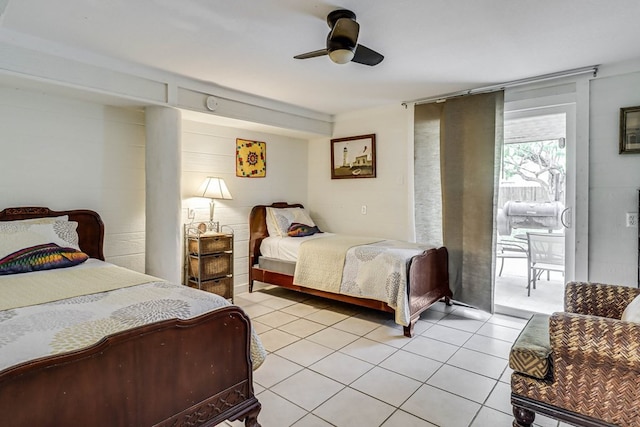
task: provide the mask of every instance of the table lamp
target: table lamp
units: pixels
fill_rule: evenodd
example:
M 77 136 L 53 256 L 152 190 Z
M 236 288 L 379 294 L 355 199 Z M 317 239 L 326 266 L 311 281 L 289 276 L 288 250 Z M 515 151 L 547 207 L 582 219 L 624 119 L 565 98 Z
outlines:
M 209 230 L 218 231 L 218 228 L 213 221 L 215 199 L 220 199 L 231 200 L 232 197 L 223 178 L 215 177 L 207 177 L 202 184 L 197 192 L 196 197 L 209 198 L 210 200 L 210 209 Z

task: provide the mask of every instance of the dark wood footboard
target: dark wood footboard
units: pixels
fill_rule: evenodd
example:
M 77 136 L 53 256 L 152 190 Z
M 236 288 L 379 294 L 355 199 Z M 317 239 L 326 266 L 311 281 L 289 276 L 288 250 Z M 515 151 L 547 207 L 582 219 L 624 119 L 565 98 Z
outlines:
M 450 303 L 450 298 L 453 296 L 449 286 L 448 265 L 448 251 L 443 247 L 428 250 L 423 253 L 412 258 L 409 273 L 409 305 L 411 316 L 411 322 L 409 326 L 405 328 L 405 335 L 409 337 L 412 335 L 414 326 L 421 313 L 443 297 L 448 306 Z
M 22 426 L 69 425 L 113 426 L 204 426 L 215 425 L 225 420 L 244 420 L 247 427 L 260 427 L 257 420 L 260 404 L 254 395 L 250 354 L 250 337 L 251 331 L 249 319 L 240 308 L 230 306 L 187 320 L 172 319 L 124 331 L 110 336 L 83 350 L 39 359 L 4 370 L 0 374 L 0 409 L 4 425 Z

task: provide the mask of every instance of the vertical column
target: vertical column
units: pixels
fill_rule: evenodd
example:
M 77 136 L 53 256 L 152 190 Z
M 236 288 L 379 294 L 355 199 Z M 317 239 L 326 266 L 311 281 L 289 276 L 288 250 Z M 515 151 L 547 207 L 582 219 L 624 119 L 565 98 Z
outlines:
M 146 232 L 146 258 L 145 267 L 146 273 L 175 283 L 181 282 L 181 198 L 181 112 L 174 108 L 154 106 L 146 108 L 145 118 L 146 122 Z

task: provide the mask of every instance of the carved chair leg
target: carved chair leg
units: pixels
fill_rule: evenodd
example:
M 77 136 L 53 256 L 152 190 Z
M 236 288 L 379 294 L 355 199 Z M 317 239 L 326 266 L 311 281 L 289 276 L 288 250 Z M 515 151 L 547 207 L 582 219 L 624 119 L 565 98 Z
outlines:
M 447 296 L 445 298 L 444 296 L 444 301 L 447 306 L 452 306 L 451 298 Z
M 515 427 L 529 427 L 532 425 L 535 418 L 535 412 L 522 408 L 513 405 L 513 410 L 514 420 L 512 426 Z
M 261 405 L 260 404 L 248 414 L 245 419 L 245 427 L 261 427 L 257 419 L 259 413 L 261 409 Z

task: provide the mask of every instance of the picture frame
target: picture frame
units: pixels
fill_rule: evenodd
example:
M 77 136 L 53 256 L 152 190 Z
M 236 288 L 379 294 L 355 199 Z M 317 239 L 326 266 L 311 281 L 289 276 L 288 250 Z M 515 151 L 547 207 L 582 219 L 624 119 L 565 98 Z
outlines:
M 236 176 L 246 178 L 262 178 L 266 177 L 266 142 L 248 140 L 240 138 L 236 138 Z
M 619 154 L 640 153 L 640 106 L 633 107 L 620 108 L 620 131 Z
M 331 139 L 331 179 L 376 178 L 376 151 L 375 147 L 376 139 L 375 134 L 369 134 L 342 138 Z

